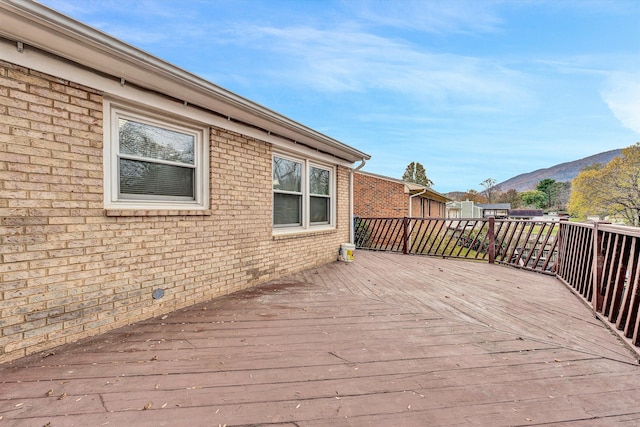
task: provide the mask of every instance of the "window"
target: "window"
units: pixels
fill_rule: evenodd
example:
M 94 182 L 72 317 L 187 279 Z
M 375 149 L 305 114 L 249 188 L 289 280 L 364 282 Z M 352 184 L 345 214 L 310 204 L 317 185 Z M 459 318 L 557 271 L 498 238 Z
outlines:
M 330 190 L 330 171 L 319 167 L 311 166 L 309 176 L 310 211 L 310 222 L 313 224 L 328 224 L 330 221 L 330 209 L 331 205 Z
M 274 225 L 279 226 L 302 226 L 302 171 L 303 163 L 279 157 L 274 157 L 273 164 L 274 213 L 273 216 Z
M 273 159 L 273 224 L 276 229 L 305 229 L 322 226 L 333 227 L 334 223 L 333 218 L 335 209 L 333 196 L 334 168 L 314 163 L 308 160 L 276 155 Z
M 149 114 L 142 114 L 111 105 L 108 128 L 110 132 L 105 132 L 105 163 L 105 203 L 107 207 L 141 209 L 208 209 L 208 129 L 186 121 L 182 122 L 172 118 Z

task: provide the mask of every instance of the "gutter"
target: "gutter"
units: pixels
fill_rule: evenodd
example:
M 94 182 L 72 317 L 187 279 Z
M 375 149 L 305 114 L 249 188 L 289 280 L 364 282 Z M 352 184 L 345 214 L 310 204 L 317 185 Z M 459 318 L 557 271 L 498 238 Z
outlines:
M 427 192 L 427 188 L 425 188 L 420 192 L 409 196 L 409 218 L 413 217 L 412 216 L 412 199 L 417 196 L 419 196 Z M 407 243 L 409 248 L 413 247 L 412 246 L 411 237 L 412 229 L 410 224 L 409 228 L 410 227 L 408 231 L 408 236 Z
M 427 192 L 427 191 L 426 187 L 424 190 L 419 193 L 414 194 L 409 196 L 409 218 L 413 217 L 412 216 L 412 198 L 419 196 Z
M 16 42 L 19 46 L 28 45 L 113 77 L 123 83 L 129 83 L 167 95 L 188 104 L 212 111 L 244 124 L 327 153 L 352 163 L 361 160 L 369 160 L 370 156 L 358 150 L 225 89 L 148 53 L 123 42 L 107 34 L 35 2 L 26 0 L 0 0 L 0 36 Z

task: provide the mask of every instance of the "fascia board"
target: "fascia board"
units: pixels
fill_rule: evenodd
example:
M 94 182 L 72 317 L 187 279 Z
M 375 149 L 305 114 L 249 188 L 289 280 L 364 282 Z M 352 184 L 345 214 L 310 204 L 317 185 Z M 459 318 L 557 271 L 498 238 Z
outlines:
M 0 35 L 35 47 L 86 67 L 124 80 L 134 84 L 216 112 L 234 119 L 299 142 L 353 162 L 364 159 L 369 160 L 370 156 L 249 100 L 224 89 L 195 75 L 97 30 L 34 2 L 15 0 L 0 1 Z
M 353 163 L 336 156 L 320 152 L 302 144 L 295 144 L 274 134 L 269 134 L 259 129 L 245 125 L 240 122 L 230 121 L 218 115 L 190 105 L 186 105 L 149 91 L 139 89 L 133 86 L 127 85 L 122 86 L 116 79 L 97 74 L 88 69 L 78 67 L 72 63 L 26 46 L 22 52 L 17 52 L 16 45 L 0 37 L 0 58 L 9 62 L 31 69 L 56 76 L 100 91 L 104 93 L 105 99 L 131 105 L 150 106 L 155 110 L 179 117 L 187 117 L 204 125 L 214 126 L 251 137 L 271 144 L 283 150 L 331 164 L 335 164 L 346 167 L 352 167 Z

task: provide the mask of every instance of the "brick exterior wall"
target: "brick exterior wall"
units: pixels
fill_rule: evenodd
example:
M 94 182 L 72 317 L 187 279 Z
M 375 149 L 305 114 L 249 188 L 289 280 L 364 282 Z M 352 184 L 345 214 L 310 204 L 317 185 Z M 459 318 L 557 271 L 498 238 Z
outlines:
M 284 236 L 272 236 L 272 149 L 271 144 L 211 126 L 210 145 L 210 215 L 164 212 L 140 212 L 133 216 L 116 212 L 107 217 L 103 205 L 103 175 L 102 94 L 92 89 L 0 61 L 0 363 L 106 331 L 126 324 L 162 314 L 307 268 L 334 261 L 340 244 L 349 240 L 349 169 L 337 167 L 337 226 L 335 230 Z M 153 299 L 152 294 L 155 289 L 164 289 L 164 298 Z
M 354 172 L 353 188 L 354 194 L 354 216 L 364 217 L 393 218 L 404 217 L 409 215 L 409 194 L 404 192 L 404 184 Z
M 444 218 L 446 214 L 446 202 L 429 198 L 421 195 L 411 198 L 409 194 L 405 192 L 405 187 L 403 183 L 357 172 L 354 172 L 353 190 L 354 194 L 354 216 L 366 218 L 397 218 L 409 216 L 409 203 L 411 203 L 411 217 L 437 217 Z

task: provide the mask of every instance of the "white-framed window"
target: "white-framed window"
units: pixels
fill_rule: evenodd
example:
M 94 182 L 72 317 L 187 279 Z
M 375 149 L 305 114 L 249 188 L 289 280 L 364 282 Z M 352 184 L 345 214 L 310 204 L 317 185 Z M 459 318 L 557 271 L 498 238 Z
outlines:
M 188 119 L 137 109 L 133 106 L 108 103 L 105 124 L 105 202 L 106 208 L 129 209 L 208 209 L 209 198 L 208 163 L 208 127 L 199 124 Z
M 280 232 L 335 227 L 335 167 L 319 163 L 308 159 L 291 156 L 277 153 L 273 157 L 273 220 L 274 232 Z

